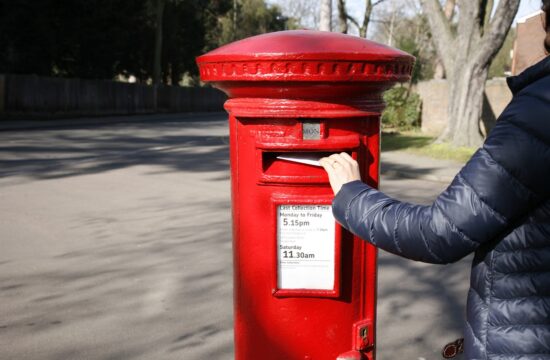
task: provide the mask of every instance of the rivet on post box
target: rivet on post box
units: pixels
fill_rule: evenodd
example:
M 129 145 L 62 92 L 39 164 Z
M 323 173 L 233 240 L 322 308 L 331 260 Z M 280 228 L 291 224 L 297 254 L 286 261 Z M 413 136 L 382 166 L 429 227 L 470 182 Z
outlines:
M 224 106 L 229 113 L 234 265 L 234 322 L 235 356 L 236 360 L 351 359 L 373 359 L 375 347 L 376 273 L 377 250 L 335 224 L 331 209 L 332 194 L 326 173 L 315 163 L 319 158 L 335 152 L 347 152 L 358 161 L 365 180 L 372 186 L 377 186 L 379 177 L 380 114 L 384 106 L 381 94 L 396 83 L 409 80 L 415 58 L 407 53 L 357 37 L 334 33 L 303 30 L 271 33 L 236 41 L 197 58 L 201 79 L 224 91 L 230 97 Z

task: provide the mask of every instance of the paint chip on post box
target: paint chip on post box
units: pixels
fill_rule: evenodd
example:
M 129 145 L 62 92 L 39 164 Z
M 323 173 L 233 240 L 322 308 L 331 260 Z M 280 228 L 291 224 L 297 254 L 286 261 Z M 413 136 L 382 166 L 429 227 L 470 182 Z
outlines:
M 311 205 L 279 205 L 277 217 L 278 279 L 278 289 L 286 289 L 332 290 L 334 288 L 335 270 L 335 222 L 330 205 Z

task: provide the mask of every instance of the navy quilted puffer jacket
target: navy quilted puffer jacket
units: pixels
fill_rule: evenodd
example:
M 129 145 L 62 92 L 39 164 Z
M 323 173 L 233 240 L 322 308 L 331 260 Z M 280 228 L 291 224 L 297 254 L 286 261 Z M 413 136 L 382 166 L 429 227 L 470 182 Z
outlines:
M 448 188 L 429 206 L 421 206 L 400 202 L 358 181 L 345 184 L 334 199 L 333 210 L 336 219 L 347 229 L 380 248 L 407 258 L 424 262 L 442 264 L 454 262 L 474 251 L 465 330 L 465 354 L 467 359 L 521 360 L 550 359 L 550 56 L 517 77 L 508 78 L 508 82 L 514 96 L 483 145 L 459 173 Z

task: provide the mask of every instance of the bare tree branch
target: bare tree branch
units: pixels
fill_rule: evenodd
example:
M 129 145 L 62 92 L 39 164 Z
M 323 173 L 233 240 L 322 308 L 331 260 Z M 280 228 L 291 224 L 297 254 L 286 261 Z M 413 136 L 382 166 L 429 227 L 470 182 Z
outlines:
M 155 45 L 154 49 L 153 82 L 154 85 L 158 85 L 161 80 L 161 74 L 162 70 L 161 67 L 162 57 L 163 23 L 164 12 L 166 1 L 164 0 L 156 0 L 155 5 Z
M 455 38 L 451 30 L 450 22 L 446 17 L 438 0 L 420 0 L 421 4 L 423 8 L 433 33 L 433 40 L 446 68 L 451 70 Z
M 482 3 L 487 0 L 470 0 L 466 1 L 458 1 L 459 17 L 457 28 L 457 39 L 459 43 L 458 46 L 460 49 L 464 49 L 469 53 L 479 45 L 479 41 L 481 37 L 480 20 L 479 22 L 481 2 Z
M 373 8 L 373 4 L 371 0 L 366 0 L 365 11 L 362 27 L 359 29 L 360 35 L 360 36 L 366 38 L 371 17 Z
M 347 13 L 346 7 L 345 0 L 338 0 L 338 9 L 339 27 L 339 31 L 342 33 L 347 34 L 348 30 L 348 26 L 347 22 L 349 17 Z
M 483 64 L 489 63 L 499 51 L 507 35 L 509 29 L 518 10 L 519 6 L 520 0 L 500 0 L 496 10 L 488 26 L 488 29 L 481 40 L 480 45 L 474 55 L 477 61 Z
M 449 24 L 453 24 L 453 18 L 455 13 L 456 3 L 457 0 L 446 0 L 443 10 L 446 19 L 448 20 Z M 441 55 L 438 55 L 438 59 L 435 63 L 434 72 L 434 78 L 443 78 L 445 75 L 445 69 Z
M 366 37 L 368 30 L 369 24 L 372 22 L 378 22 L 371 19 L 373 10 L 373 8 L 388 0 L 378 0 L 374 2 L 371 0 L 365 0 L 365 11 L 362 24 L 359 24 L 359 21 L 350 15 L 346 13 L 347 18 L 353 25 L 357 27 L 360 37 Z M 340 8 L 340 2 L 344 2 L 346 0 L 339 0 L 339 10 Z M 341 15 L 341 12 L 338 13 Z
M 454 16 L 456 4 L 456 0 L 447 0 L 445 4 L 444 11 L 445 17 L 450 21 L 452 21 L 453 16 Z
M 292 18 L 297 19 L 301 27 L 308 28 L 319 28 L 320 16 L 320 1 L 302 0 L 278 0 L 278 4 L 281 8 L 284 15 Z
M 348 20 L 353 23 L 353 25 L 357 27 L 359 29 L 361 27 L 357 20 L 350 15 L 348 13 L 347 18 Z
M 480 9 L 480 14 L 484 16 L 480 16 L 480 20 L 482 20 L 481 27 L 483 35 L 489 27 L 492 11 L 494 6 L 494 0 L 484 0 Z
M 503 43 L 510 26 L 518 9 L 520 0 L 499 0 L 498 6 L 487 30 L 484 29 L 487 12 L 491 13 L 493 0 L 457 0 L 458 8 L 458 22 L 456 31 L 451 32 L 450 24 L 444 16 L 439 0 L 420 0 L 425 14 L 427 16 L 437 51 L 443 61 L 449 80 L 449 92 L 448 123 L 437 141 L 450 141 L 456 146 L 478 146 L 482 140 L 479 123 L 482 116 L 483 100 L 483 94 L 490 64 Z
M 331 25 L 332 13 L 332 1 L 330 0 L 321 0 L 320 13 L 320 21 L 319 30 L 324 31 L 332 31 Z
M 372 2 L 372 7 L 374 7 L 386 1 L 387 0 L 379 0 L 377 1 L 373 3 Z

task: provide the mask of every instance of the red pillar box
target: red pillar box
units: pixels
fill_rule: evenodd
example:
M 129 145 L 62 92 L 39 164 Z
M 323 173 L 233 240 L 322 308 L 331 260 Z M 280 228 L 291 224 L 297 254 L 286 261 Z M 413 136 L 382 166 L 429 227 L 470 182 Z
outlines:
M 380 113 L 384 106 L 381 93 L 397 82 L 409 80 L 414 58 L 406 53 L 361 38 L 335 33 L 308 31 L 285 31 L 256 36 L 224 46 L 198 58 L 201 79 L 224 91 L 230 98 L 224 105 L 230 115 L 230 151 L 233 217 L 235 351 L 237 360 L 266 359 L 280 360 L 307 359 L 370 359 L 374 357 L 376 286 L 376 250 L 335 223 L 331 210 L 332 193 L 325 171 L 313 163 L 321 157 L 336 152 L 347 152 L 359 162 L 365 181 L 376 187 L 379 179 Z

